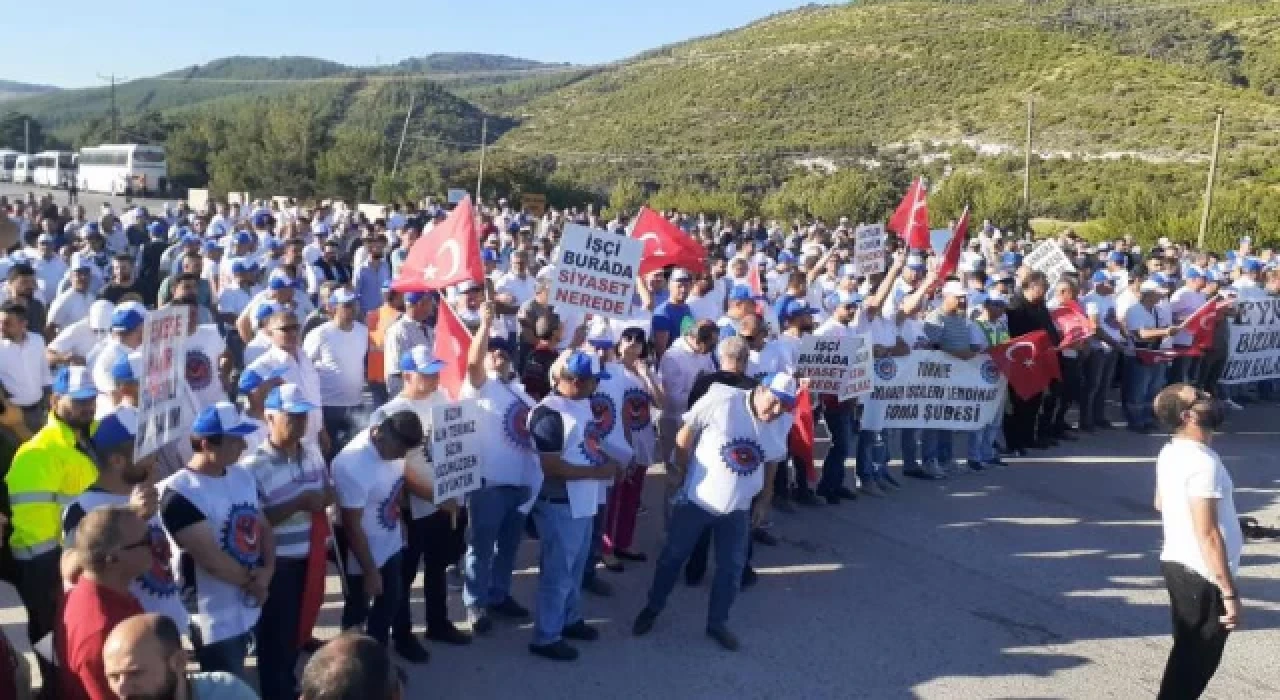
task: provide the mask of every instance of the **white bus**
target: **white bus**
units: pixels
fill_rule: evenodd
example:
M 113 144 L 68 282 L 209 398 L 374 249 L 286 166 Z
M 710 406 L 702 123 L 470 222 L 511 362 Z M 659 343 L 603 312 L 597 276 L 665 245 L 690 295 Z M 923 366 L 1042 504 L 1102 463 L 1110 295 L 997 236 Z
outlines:
M 140 195 L 152 192 L 161 192 L 167 189 L 167 166 L 163 147 L 159 145 L 107 144 L 99 146 L 80 149 L 78 160 L 78 183 L 81 190 L 114 194 L 122 194 L 129 188 L 131 193 Z
M 73 153 L 65 151 L 44 151 L 29 157 L 32 182 L 36 185 L 54 188 L 67 186 L 76 175 L 76 165 Z
M 22 154 L 17 151 L 9 149 L 0 149 L 0 182 L 9 182 L 13 181 L 13 173 L 16 163 L 17 157 Z
M 16 157 L 12 174 L 12 182 L 19 184 L 30 184 L 32 181 L 31 163 L 33 156 L 21 154 Z

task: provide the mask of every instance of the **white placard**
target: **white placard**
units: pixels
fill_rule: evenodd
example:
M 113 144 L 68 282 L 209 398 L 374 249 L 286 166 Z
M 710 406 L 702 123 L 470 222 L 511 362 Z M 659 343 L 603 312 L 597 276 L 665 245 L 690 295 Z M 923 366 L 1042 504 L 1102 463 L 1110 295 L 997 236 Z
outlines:
M 447 201 L 451 204 L 456 204 L 461 202 L 468 194 L 467 189 L 451 188 L 447 192 Z
M 843 393 L 838 396 L 840 401 L 870 393 L 873 389 L 873 376 L 874 369 L 873 346 L 870 334 L 861 334 L 854 337 L 853 353 L 850 368 L 850 376 Z
M 1236 301 L 1237 315 L 1229 316 L 1220 321 L 1229 324 L 1230 340 L 1227 364 L 1220 381 L 1225 384 L 1233 384 L 1280 378 L 1280 299 L 1272 298 L 1241 300 Z
M 885 250 L 886 234 L 883 225 L 859 225 L 855 231 L 855 251 L 853 264 L 857 275 L 861 277 L 884 272 L 886 268 L 885 257 Z
M 187 306 L 165 307 L 148 313 L 144 324 L 142 352 L 144 375 L 139 390 L 138 423 L 134 451 L 134 461 L 139 460 L 187 434 L 190 422 L 194 418 L 186 408 L 185 365 L 185 345 L 188 310 Z
M 858 350 L 864 347 L 871 348 L 867 336 L 825 336 L 807 335 L 802 338 L 796 357 L 796 378 L 808 378 L 811 393 L 833 395 L 843 400 L 857 394 L 852 385 L 857 381 L 863 392 L 870 391 L 869 377 L 870 373 L 865 361 L 861 367 L 856 363 Z
M 432 406 L 431 458 L 434 504 L 439 505 L 450 499 L 459 498 L 480 487 L 481 477 L 479 457 L 483 435 L 482 413 L 473 398 L 450 404 Z
M 883 357 L 874 361 L 874 389 L 866 400 L 863 415 L 863 429 L 914 428 L 972 431 L 989 425 L 1003 405 L 1006 381 L 993 360 L 985 353 L 968 360 L 962 360 L 940 351 L 914 351 L 905 357 Z
M 636 275 L 644 247 L 642 241 L 604 231 L 567 223 L 554 258 L 555 269 L 551 281 L 550 300 L 553 307 L 617 319 L 630 318 Z
M 1055 240 L 1045 240 L 1036 246 L 1024 259 L 1023 263 L 1032 269 L 1042 271 L 1047 277 L 1051 294 L 1054 287 L 1064 273 L 1074 272 L 1075 268 L 1071 261 Z

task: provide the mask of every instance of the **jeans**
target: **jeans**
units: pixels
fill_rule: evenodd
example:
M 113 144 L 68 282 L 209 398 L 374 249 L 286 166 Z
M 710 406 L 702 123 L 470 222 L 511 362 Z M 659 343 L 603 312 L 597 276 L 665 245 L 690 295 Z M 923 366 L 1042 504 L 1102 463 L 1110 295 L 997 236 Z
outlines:
M 277 558 L 275 570 L 269 585 L 269 592 L 255 630 L 260 686 L 263 700 L 292 700 L 297 697 L 297 680 L 295 671 L 300 649 L 298 635 L 300 612 L 299 602 L 302 598 L 306 580 L 307 559 Z
M 376 410 L 388 401 L 390 397 L 385 382 L 368 382 L 372 400 L 372 408 Z
M 368 413 L 363 406 L 324 406 L 322 410 L 324 427 L 330 438 L 332 446 L 332 450 L 335 454 L 353 438 L 358 433 L 365 428 L 367 423 Z
M 954 430 L 921 429 L 921 447 L 922 457 L 925 462 L 935 461 L 941 466 L 949 465 L 952 461 L 953 455 L 953 448 L 952 443 Z
M 422 518 L 408 520 L 406 524 L 407 544 L 402 552 L 399 605 L 393 617 L 392 634 L 396 641 L 412 637 L 411 591 L 420 563 L 423 568 L 425 623 L 428 632 L 441 632 L 452 625 L 448 618 L 446 568 L 457 560 L 463 549 L 463 538 L 467 522 L 466 509 L 459 509 L 456 526 L 448 512 L 438 511 Z
M 385 388 L 388 398 L 388 400 L 397 396 L 402 392 L 404 384 L 403 379 L 400 374 L 395 374 L 388 377 L 386 381 Z
M 540 573 L 537 590 L 537 605 L 534 627 L 533 644 L 546 645 L 559 641 L 564 627 L 575 624 L 583 619 L 580 609 L 583 576 L 589 554 L 594 518 L 588 517 L 574 518 L 569 503 L 558 503 L 540 499 L 535 506 L 533 517 L 539 534 L 540 548 Z
M 831 438 L 831 446 L 823 462 L 821 479 L 816 490 L 820 492 L 833 491 L 843 486 L 845 474 L 845 459 L 854 456 L 854 443 L 855 439 L 853 413 L 846 404 L 835 407 L 824 407 L 824 415 Z
M 986 464 L 995 460 L 998 456 L 995 445 L 998 437 L 1002 432 L 1003 426 L 1003 412 L 999 411 L 991 423 L 979 429 L 968 434 L 968 460 Z
M 919 429 L 915 428 L 900 428 L 899 433 L 900 447 L 904 469 L 911 469 L 918 468 L 920 463 L 919 456 L 920 452 L 919 437 Z
M 748 511 L 740 510 L 721 515 L 713 514 L 690 502 L 684 502 L 675 507 L 664 547 L 657 561 L 653 583 L 648 595 L 648 609 L 654 612 L 661 612 L 674 587 L 681 567 L 692 551 L 704 530 L 712 530 L 716 555 L 716 570 L 711 589 L 707 628 L 720 628 L 726 624 L 729 612 L 740 585 L 742 573 L 746 563 L 750 519 Z
M 1144 364 L 1135 357 L 1125 357 L 1125 378 L 1123 390 L 1125 415 L 1131 428 L 1148 428 L 1154 425 L 1154 415 L 1152 403 L 1162 384 L 1162 376 L 1165 366 L 1160 364 Z
M 388 642 L 394 616 L 399 606 L 402 587 L 402 564 L 403 550 L 389 558 L 379 569 L 382 585 L 382 593 L 371 602 L 365 594 L 362 574 L 351 574 L 347 576 L 347 590 L 341 625 L 344 630 L 363 624 L 367 635 L 384 645 Z
M 526 518 L 519 508 L 530 496 L 528 487 L 496 485 L 483 487 L 468 494 L 468 507 L 470 523 L 465 561 L 465 577 L 462 599 L 466 608 L 480 608 L 501 603 L 510 595 L 513 568 Z
M 204 673 L 219 672 L 228 673 L 248 682 L 245 670 L 245 662 L 251 642 L 251 634 L 247 632 L 206 645 L 199 642 L 193 626 L 193 642 L 196 660 Z
M 1083 376 L 1084 392 L 1081 401 L 1080 428 L 1094 428 L 1106 421 L 1105 401 L 1114 375 L 1119 353 L 1115 351 L 1104 351 L 1100 349 L 1094 349 L 1085 361 Z
M 865 481 L 885 471 L 888 463 L 888 447 L 883 430 L 861 430 L 858 435 L 856 466 L 856 474 L 861 480 Z
M 591 537 L 589 544 L 587 560 L 583 572 L 583 581 L 584 585 L 594 579 L 597 567 L 603 557 L 603 544 L 605 529 L 605 508 L 599 508 L 593 519 Z
M 1161 568 L 1170 598 L 1174 641 L 1162 679 L 1158 700 L 1191 700 L 1200 697 L 1217 669 L 1230 632 L 1218 620 L 1223 611 L 1221 592 L 1216 586 L 1191 569 L 1175 562 L 1161 562 Z

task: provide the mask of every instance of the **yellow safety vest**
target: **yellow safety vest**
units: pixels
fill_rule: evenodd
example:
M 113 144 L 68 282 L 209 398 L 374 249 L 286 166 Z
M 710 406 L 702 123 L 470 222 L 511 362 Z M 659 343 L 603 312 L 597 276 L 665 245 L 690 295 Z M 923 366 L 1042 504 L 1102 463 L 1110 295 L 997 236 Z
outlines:
M 64 507 L 86 490 L 98 478 L 98 470 L 91 455 L 80 448 L 74 431 L 51 412 L 47 424 L 16 451 L 6 478 L 12 512 L 10 540 L 14 556 L 17 560 L 27 560 L 59 548 L 61 540 L 61 515 Z

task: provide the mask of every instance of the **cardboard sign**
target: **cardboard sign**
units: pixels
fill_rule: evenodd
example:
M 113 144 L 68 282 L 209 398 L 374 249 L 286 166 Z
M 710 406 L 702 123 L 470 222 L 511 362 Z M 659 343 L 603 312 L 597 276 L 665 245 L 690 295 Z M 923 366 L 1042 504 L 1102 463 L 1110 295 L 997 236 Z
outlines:
M 870 393 L 873 389 L 873 376 L 874 368 L 873 343 L 869 334 L 862 334 L 854 337 L 854 344 L 850 378 L 844 392 L 838 396 L 839 400 L 843 400 Z
M 545 194 L 537 193 L 523 193 L 521 196 L 521 209 L 526 212 L 531 216 L 540 218 L 544 215 L 546 208 L 546 198 Z
M 450 499 L 460 498 L 466 494 L 479 488 L 481 484 L 481 472 L 479 457 L 483 435 L 482 413 L 473 398 L 452 404 L 432 406 L 431 457 L 434 503 L 439 505 Z
M 134 449 L 134 461 L 140 460 L 175 440 L 186 437 L 191 419 L 186 401 L 185 370 L 185 346 L 188 311 L 185 306 L 163 308 L 148 313 L 145 321 L 142 351 L 144 374 L 139 390 L 138 423 Z
M 1233 384 L 1280 378 L 1280 298 L 1245 299 L 1236 301 L 1238 313 L 1234 316 L 1228 316 L 1223 320 L 1230 325 L 1229 353 L 1226 368 L 1220 381 L 1226 384 Z
M 885 253 L 886 234 L 883 225 L 860 225 L 855 231 L 855 250 L 853 262 L 857 275 L 861 277 L 884 272 L 886 268 Z
M 469 194 L 465 189 L 451 188 L 447 192 L 447 201 L 451 204 L 458 204 Z
M 209 211 L 209 191 L 206 189 L 197 189 L 193 188 L 188 190 L 187 204 L 192 211 L 200 213 L 205 213 Z
M 389 213 L 389 206 L 373 203 L 357 203 L 357 211 L 363 214 L 369 222 L 374 222 L 380 219 L 385 221 L 388 217 Z
M 643 242 L 623 236 L 574 224 L 566 224 L 554 260 L 554 271 L 551 283 L 550 301 L 554 307 L 618 319 L 630 318 L 637 271 L 644 248 Z
M 961 360 L 943 352 L 932 351 L 913 351 L 909 356 L 880 358 L 874 361 L 875 385 L 864 406 L 862 429 L 913 428 L 971 431 L 988 426 L 1002 408 L 1006 381 L 993 360 L 986 353 L 968 360 Z
M 1055 240 L 1046 240 L 1037 245 L 1026 257 L 1023 262 L 1032 269 L 1043 272 L 1047 277 L 1051 293 L 1063 274 L 1075 271 L 1075 267 Z
M 840 399 L 848 398 L 857 394 L 855 384 L 865 393 L 871 389 L 868 380 L 870 373 L 865 365 L 859 366 L 857 362 L 857 351 L 864 347 L 870 352 L 869 338 L 862 336 L 823 336 L 809 335 L 803 337 L 796 356 L 796 378 L 808 378 L 811 393 L 832 395 Z

